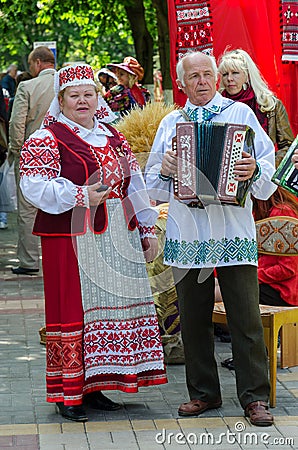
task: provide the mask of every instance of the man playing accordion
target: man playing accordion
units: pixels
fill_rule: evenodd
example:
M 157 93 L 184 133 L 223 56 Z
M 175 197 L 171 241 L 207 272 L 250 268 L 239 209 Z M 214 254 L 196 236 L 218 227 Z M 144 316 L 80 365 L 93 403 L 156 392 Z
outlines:
M 260 315 L 257 270 L 257 247 L 255 226 L 252 214 L 252 205 L 249 193 L 243 207 L 220 203 L 204 204 L 178 199 L 174 194 L 174 181 L 177 176 L 177 155 L 172 149 L 172 140 L 176 132 L 176 123 L 185 121 L 185 115 L 178 109 L 167 115 L 161 122 L 154 141 L 146 168 L 145 175 L 149 195 L 154 199 L 170 203 L 167 222 L 164 263 L 172 266 L 179 300 L 180 316 L 185 355 L 187 385 L 190 401 L 181 405 L 178 412 L 181 416 L 197 416 L 207 410 L 219 408 L 222 403 L 217 367 L 214 355 L 214 337 L 212 319 L 214 303 L 214 267 L 216 271 L 224 302 L 232 338 L 232 345 L 235 367 L 238 398 L 245 414 L 255 426 L 268 426 L 273 424 L 273 417 L 268 409 L 270 386 L 268 379 L 267 358 Z M 213 58 L 200 52 L 192 52 L 185 55 L 177 64 L 177 85 L 188 97 L 183 110 L 192 120 L 201 123 L 205 121 L 248 125 L 254 132 L 255 158 L 244 150 L 234 166 L 235 181 L 240 182 L 252 179 L 249 190 L 256 198 L 267 199 L 277 187 L 270 181 L 275 169 L 273 144 L 260 125 L 254 113 L 247 105 L 224 98 L 216 91 L 217 67 Z M 212 152 L 216 153 L 217 148 L 211 148 Z

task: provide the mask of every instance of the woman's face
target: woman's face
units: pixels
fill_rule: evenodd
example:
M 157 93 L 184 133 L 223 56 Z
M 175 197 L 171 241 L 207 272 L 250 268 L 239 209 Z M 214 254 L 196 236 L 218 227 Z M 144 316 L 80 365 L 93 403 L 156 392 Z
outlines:
M 224 87 L 228 94 L 232 95 L 236 95 L 237 94 L 242 90 L 244 82 L 245 83 L 247 83 L 247 76 L 245 72 L 241 70 L 238 70 L 232 69 L 222 73 L 221 72 L 222 83 Z
M 59 97 L 59 102 L 61 110 L 66 117 L 84 127 L 89 129 L 93 129 L 93 119 L 95 112 L 97 108 L 98 100 L 97 93 L 95 87 L 90 85 L 81 85 L 77 86 L 70 86 L 65 89 L 63 97 Z
M 116 75 L 118 79 L 119 83 L 126 87 L 129 87 L 129 73 L 124 70 L 120 69 L 117 69 L 116 71 Z

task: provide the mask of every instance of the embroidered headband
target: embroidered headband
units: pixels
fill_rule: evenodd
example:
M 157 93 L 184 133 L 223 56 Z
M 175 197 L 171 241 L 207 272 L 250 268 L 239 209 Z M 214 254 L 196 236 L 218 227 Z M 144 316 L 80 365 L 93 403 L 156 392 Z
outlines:
M 94 74 L 90 65 L 82 63 L 72 65 L 61 68 L 58 72 L 55 72 L 54 79 L 54 91 L 55 95 L 42 123 L 42 128 L 46 127 L 57 121 L 60 113 L 60 108 L 58 100 L 58 94 L 64 89 L 71 86 L 88 85 L 97 86 L 94 80 Z M 94 116 L 100 121 L 109 123 L 114 121 L 117 117 L 112 111 L 100 94 L 98 92 L 98 105 Z
M 96 84 L 94 80 L 94 75 L 91 66 L 84 64 L 77 64 L 79 65 L 68 66 L 61 68 L 55 75 L 55 79 L 54 86 L 55 94 L 57 94 L 61 91 L 67 87 L 71 86 L 84 85 L 92 85 L 96 87 Z

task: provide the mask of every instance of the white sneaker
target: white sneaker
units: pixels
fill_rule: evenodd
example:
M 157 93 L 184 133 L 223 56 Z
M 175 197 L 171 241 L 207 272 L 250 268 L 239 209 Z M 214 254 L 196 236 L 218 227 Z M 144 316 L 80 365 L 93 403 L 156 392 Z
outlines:
M 6 229 L 8 227 L 7 223 L 3 222 L 0 222 L 0 229 Z

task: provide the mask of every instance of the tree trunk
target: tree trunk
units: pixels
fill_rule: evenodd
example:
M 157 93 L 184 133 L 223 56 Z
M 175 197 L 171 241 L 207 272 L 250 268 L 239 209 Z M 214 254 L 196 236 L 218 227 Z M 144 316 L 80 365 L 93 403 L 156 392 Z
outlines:
M 172 84 L 170 72 L 170 53 L 169 36 L 168 15 L 167 0 L 152 0 L 153 5 L 156 11 L 157 22 L 158 32 L 158 46 L 159 50 L 160 66 L 162 75 L 163 89 L 166 90 L 172 89 Z
M 142 81 L 143 85 L 153 84 L 153 40 L 147 28 L 145 17 L 145 11 L 143 3 L 143 0 L 136 0 L 133 2 L 131 2 L 131 6 L 125 6 L 126 13 L 130 24 L 134 41 L 135 50 L 137 59 L 144 69 L 144 77 Z

